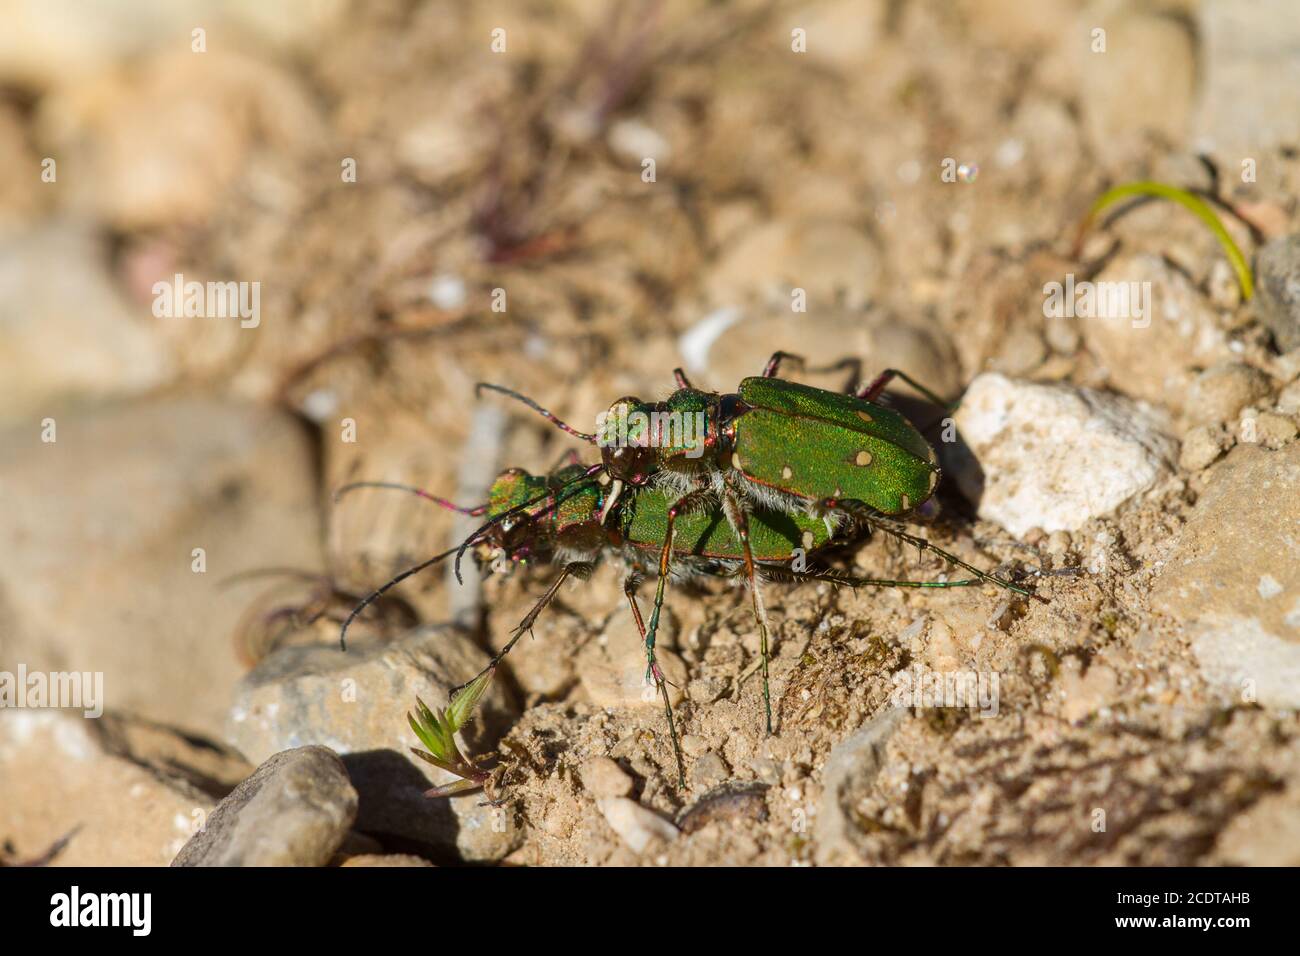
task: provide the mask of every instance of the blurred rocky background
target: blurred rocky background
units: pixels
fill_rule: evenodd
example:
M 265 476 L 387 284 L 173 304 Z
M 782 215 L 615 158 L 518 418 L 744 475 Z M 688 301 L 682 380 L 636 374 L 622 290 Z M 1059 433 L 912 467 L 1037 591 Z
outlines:
M 1300 20 L 1291 0 L 797 0 L 459 3 L 406 0 L 0 0 L 0 670 L 103 672 L 106 713 L 0 708 L 0 862 L 111 864 L 743 863 L 1300 864 L 1300 212 Z M 634 678 L 642 657 L 613 571 L 573 584 L 514 652 L 466 742 L 473 753 L 499 750 L 512 779 L 503 805 L 428 800 L 405 717 L 417 694 L 434 706 L 497 650 L 547 581 L 544 567 L 459 588 L 435 571 L 409 583 L 337 651 L 339 617 L 392 573 L 458 540 L 455 517 L 413 497 L 369 491 L 332 503 L 332 489 L 359 478 L 411 483 L 470 504 L 506 464 L 543 471 L 574 443 L 522 408 L 473 396 L 479 379 L 514 386 L 581 427 L 619 395 L 666 396 L 677 364 L 708 388 L 730 389 L 781 348 L 818 366 L 857 356 L 866 376 L 893 365 L 955 398 L 967 456 L 949 465 L 934 536 L 972 562 L 1037 571 L 1042 607 L 974 591 L 924 596 L 773 585 L 779 732 L 763 737 L 745 593 L 716 581 L 672 594 L 664 664 L 676 683 L 690 789 L 678 791 L 659 711 Z M 1212 234 L 1177 205 L 1148 202 L 1103 222 L 1075 249 L 1077 225 L 1107 186 L 1140 178 L 1202 190 L 1255 264 L 1257 295 L 1246 302 Z M 1000 674 L 999 716 L 888 705 L 895 674 L 915 668 Z M 1066 277 L 1151 283 L 1150 324 L 1046 316 L 1043 287 Z M 159 288 L 187 281 L 259 284 L 257 319 L 158 314 Z M 844 558 L 858 573 L 941 574 L 933 560 L 874 541 Z M 800 376 L 838 389 L 844 372 Z

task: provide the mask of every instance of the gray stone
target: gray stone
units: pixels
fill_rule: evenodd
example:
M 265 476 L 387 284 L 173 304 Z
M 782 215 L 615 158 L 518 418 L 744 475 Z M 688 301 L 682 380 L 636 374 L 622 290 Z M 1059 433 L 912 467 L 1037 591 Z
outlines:
M 853 224 L 820 218 L 806 221 L 774 220 L 749 230 L 723 252 L 705 280 L 706 289 L 715 306 L 742 305 L 754 300 L 769 300 L 789 307 L 791 288 L 803 288 L 811 299 L 830 303 L 840 297 L 853 306 L 871 299 L 882 276 L 881 258 L 869 232 Z
M 618 764 L 610 758 L 601 756 L 592 758 L 584 762 L 579 770 L 580 777 L 587 790 L 596 798 L 625 797 L 631 793 L 633 786 L 633 779 L 620 768 Z
M 274 754 L 217 806 L 201 829 L 186 843 L 171 864 L 180 867 L 217 866 L 322 866 L 328 863 L 345 838 L 357 811 L 358 796 L 339 757 L 326 747 L 310 746 Z
M 647 661 L 645 650 L 629 608 L 625 604 L 611 613 L 599 639 L 590 642 L 578 653 L 577 668 L 581 685 L 592 703 L 603 708 L 662 708 L 662 698 L 655 685 L 645 680 Z M 677 624 L 672 614 L 663 614 L 656 641 L 656 658 L 669 684 L 669 699 L 675 707 L 681 700 L 687 681 L 687 670 L 680 657 L 670 649 L 676 645 Z
M 870 789 L 883 764 L 885 746 L 906 716 L 906 710 L 891 707 L 872 718 L 849 737 L 834 746 L 822 772 L 823 793 L 814 828 L 815 858 L 818 865 L 857 865 L 863 862 L 853 841 L 858 828 L 853 824 L 851 816 L 853 806 Z
M 1257 288 L 1257 312 L 1262 322 L 1270 328 L 1280 350 L 1285 351 L 1300 348 L 1300 233 L 1274 239 L 1258 250 L 1255 261 L 1255 276 Z
M 445 800 L 424 797 L 426 789 L 458 779 L 411 756 L 409 748 L 421 746 L 405 719 L 418 697 L 435 710 L 447 706 L 449 689 L 473 678 L 489 659 L 465 637 L 451 629 L 423 628 L 392 644 L 342 652 L 336 647 L 286 647 L 268 656 L 239 686 L 227 725 L 227 738 L 251 760 L 259 761 L 280 750 L 311 744 L 324 744 L 340 754 L 361 797 L 356 829 L 389 842 L 405 842 L 418 853 L 439 860 L 487 861 L 501 859 L 516 847 L 522 835 L 507 811 L 481 805 L 484 795 L 477 791 Z M 470 757 L 488 751 L 516 712 L 500 681 L 493 682 L 483 699 L 474 720 L 462 731 L 461 751 Z

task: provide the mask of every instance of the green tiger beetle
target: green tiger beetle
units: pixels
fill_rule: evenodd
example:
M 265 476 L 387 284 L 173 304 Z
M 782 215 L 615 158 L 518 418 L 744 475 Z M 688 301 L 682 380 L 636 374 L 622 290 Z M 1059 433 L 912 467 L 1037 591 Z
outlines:
M 659 488 L 672 494 L 662 531 L 659 586 L 648 638 L 653 643 L 665 580 L 671 568 L 677 522 L 693 511 L 720 508 L 735 538 L 759 631 L 767 731 L 771 732 L 771 706 L 768 679 L 769 640 L 766 617 L 755 575 L 750 523 L 752 514 L 767 512 L 822 518 L 830 535 L 835 521 L 849 517 L 939 557 L 982 581 L 1026 597 L 1043 600 L 1025 589 L 987 573 L 887 521 L 914 512 L 933 496 L 941 476 L 934 449 L 900 412 L 876 401 L 894 378 L 905 381 L 938 406 L 947 407 L 942 399 L 901 371 L 889 368 L 864 387 L 838 393 L 776 378 L 782 362 L 801 358 L 778 350 L 760 375 L 744 379 L 736 392 L 723 394 L 695 389 L 680 368 L 673 371 L 678 388 L 664 402 L 646 402 L 630 396 L 617 400 L 598 421 L 597 433 L 579 432 L 527 397 L 505 387 L 483 383 L 478 388 L 499 392 L 523 403 L 571 435 L 601 448 L 604 469 L 610 483 L 602 517 L 607 519 L 627 489 Z
M 794 569 L 796 556 L 810 555 L 846 540 L 831 521 L 819 516 L 759 509 L 745 512 L 744 538 L 737 534 L 723 508 L 716 505 L 681 512 L 670 489 L 644 485 L 631 488 L 610 507 L 611 481 L 604 473 L 604 463 L 588 466 L 572 462 L 539 477 L 517 468 L 504 470 L 492 484 L 486 504 L 465 508 L 412 486 L 386 482 L 360 482 L 340 488 L 335 497 L 365 486 L 407 491 L 446 508 L 489 519 L 458 545 L 398 574 L 359 603 L 342 626 L 339 643 L 346 649 L 347 628 L 363 610 L 401 581 L 468 548 L 479 563 L 497 569 L 531 561 L 552 562 L 561 567 L 558 576 L 514 630 L 504 646 L 474 680 L 495 669 L 553 599 L 569 576 L 584 576 L 602 557 L 621 557 L 626 570 L 623 589 L 647 652 L 646 682 L 653 682 L 661 696 L 681 786 L 685 787 L 685 772 L 666 680 L 655 659 L 655 639 L 668 578 L 723 577 L 763 575 L 793 581 L 824 581 L 851 587 L 881 586 L 918 588 L 971 586 L 981 583 L 981 578 L 946 581 L 913 581 L 859 578 L 828 571 Z M 635 594 L 644 573 L 657 568 L 659 577 L 651 619 L 647 628 Z

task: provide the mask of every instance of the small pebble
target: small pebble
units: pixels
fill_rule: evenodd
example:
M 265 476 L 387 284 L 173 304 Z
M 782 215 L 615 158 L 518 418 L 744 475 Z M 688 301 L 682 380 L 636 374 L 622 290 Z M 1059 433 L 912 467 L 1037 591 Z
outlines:
M 678 835 L 678 829 L 670 822 L 651 810 L 623 796 L 599 799 L 598 806 L 609 825 L 628 847 L 639 854 L 654 840 L 673 841 Z
M 1077 352 L 1081 343 L 1081 334 L 1076 321 L 1068 319 L 1058 319 L 1053 318 L 1045 320 L 1043 336 L 1051 350 L 1059 355 L 1070 356 Z
M 1058 530 L 1048 536 L 1046 547 L 1047 552 L 1054 557 L 1062 558 L 1069 554 L 1072 546 L 1072 538 L 1068 531 Z
M 703 704 L 714 703 L 723 696 L 727 688 L 727 681 L 714 677 L 702 677 L 691 680 L 687 688 L 687 693 L 690 700 Z
M 363 854 L 349 857 L 340 865 L 344 867 L 433 867 L 432 863 L 421 857 L 410 854 Z
M 1300 413 L 1300 380 L 1296 380 L 1281 391 L 1277 400 L 1277 406 L 1283 413 L 1290 414 Z
M 678 816 L 678 824 L 683 832 L 692 833 L 714 822 L 747 821 L 758 823 L 765 821 L 768 815 L 764 787 L 750 783 L 724 786 L 708 793 Z
M 1270 394 L 1271 386 L 1269 378 L 1258 370 L 1240 363 L 1221 363 L 1203 371 L 1193 382 L 1188 396 L 1187 409 L 1188 417 L 1197 424 L 1216 424 L 1234 419 L 1239 411 L 1249 404 Z
M 724 761 L 717 753 L 709 752 L 698 759 L 692 768 L 690 773 L 692 785 L 700 789 L 706 789 L 717 786 L 727 780 L 729 771 Z
M 632 791 L 633 779 L 620 768 L 615 761 L 607 757 L 595 757 L 583 763 L 579 772 L 584 785 L 596 798 L 625 797 Z
M 680 742 L 683 752 L 692 757 L 699 757 L 708 751 L 708 743 L 706 739 L 698 735 L 688 734 L 681 737 Z
M 467 300 L 467 292 L 464 280 L 454 275 L 442 274 L 433 277 L 430 282 L 428 293 L 430 301 L 438 308 L 444 310 L 455 310 L 463 307 Z
M 1272 448 L 1278 448 L 1295 438 L 1298 432 L 1297 426 L 1293 420 L 1287 416 L 1270 412 L 1261 412 L 1255 418 L 1255 434 L 1258 441 Z
M 1214 462 L 1226 449 L 1230 443 L 1227 431 L 1221 426 L 1200 425 L 1192 429 L 1184 436 L 1179 461 L 1180 466 L 1187 471 L 1199 471 Z

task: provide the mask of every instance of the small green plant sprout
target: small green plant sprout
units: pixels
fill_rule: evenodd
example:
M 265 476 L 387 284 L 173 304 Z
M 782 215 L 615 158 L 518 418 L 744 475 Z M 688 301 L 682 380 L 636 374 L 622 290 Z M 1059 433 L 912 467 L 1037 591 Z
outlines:
M 1103 210 L 1118 202 L 1133 198 L 1162 198 L 1179 204 L 1196 216 L 1212 231 L 1223 249 L 1235 273 L 1244 302 L 1253 297 L 1253 279 L 1251 269 L 1245 257 L 1209 204 L 1197 194 L 1177 187 L 1154 181 L 1136 181 L 1112 187 L 1095 200 L 1078 229 L 1074 249 L 1077 256 L 1081 249 L 1084 237 Z
M 411 748 L 413 754 L 426 762 L 455 775 L 461 779 L 429 789 L 424 795 L 428 797 L 447 797 L 485 787 L 492 776 L 491 771 L 481 768 L 475 760 L 462 755 L 454 736 L 470 719 L 478 703 L 490 684 L 495 668 L 489 668 L 453 696 L 447 708 L 436 712 L 430 709 L 420 698 L 416 697 L 416 712 L 407 714 L 409 725 L 428 751 Z

